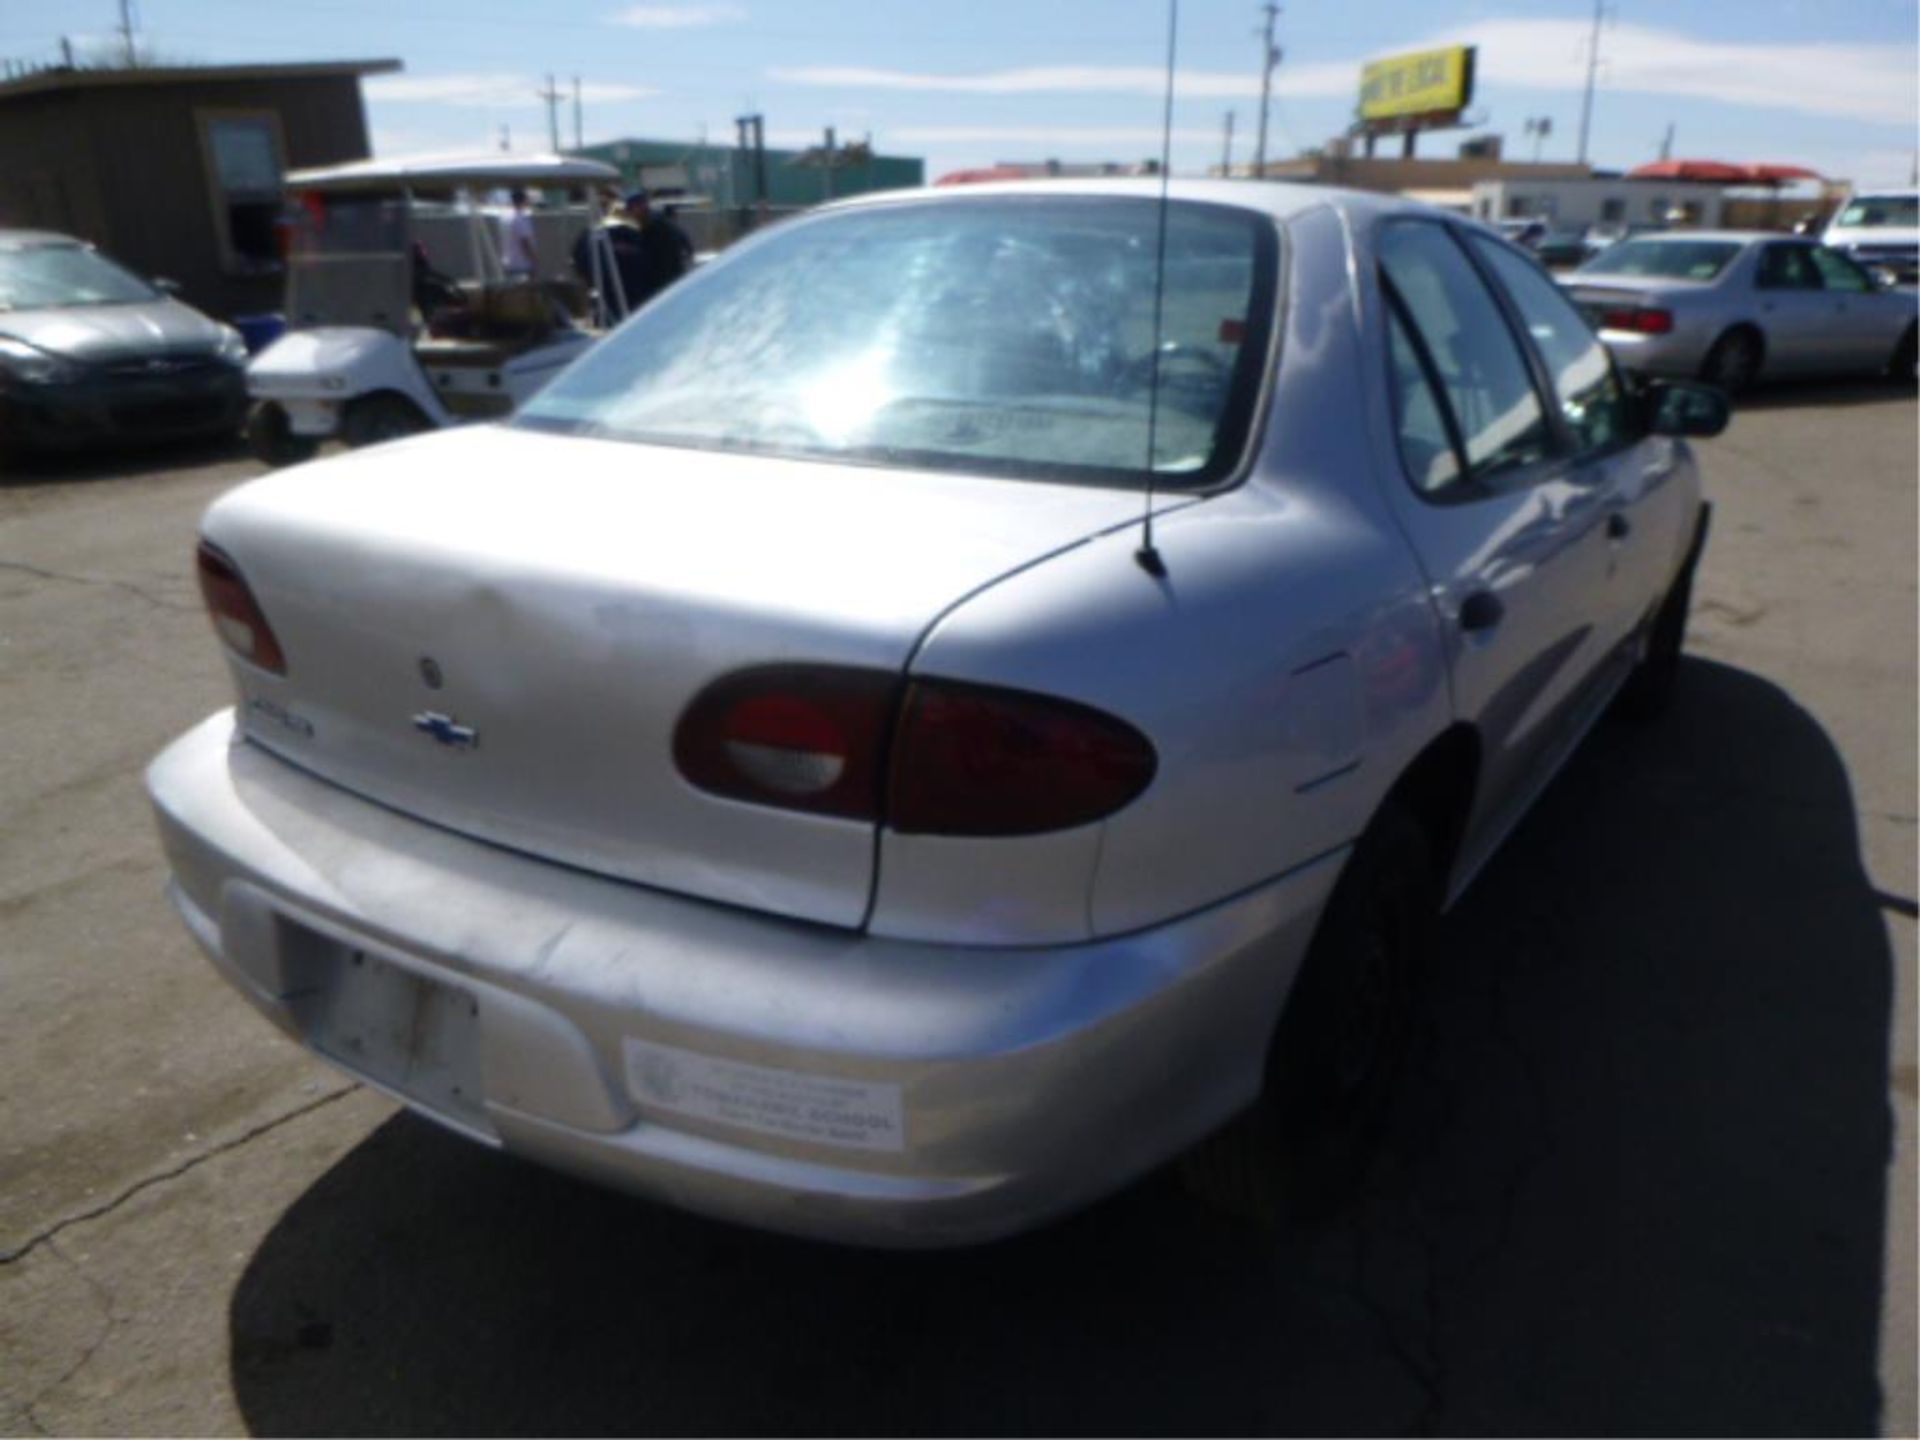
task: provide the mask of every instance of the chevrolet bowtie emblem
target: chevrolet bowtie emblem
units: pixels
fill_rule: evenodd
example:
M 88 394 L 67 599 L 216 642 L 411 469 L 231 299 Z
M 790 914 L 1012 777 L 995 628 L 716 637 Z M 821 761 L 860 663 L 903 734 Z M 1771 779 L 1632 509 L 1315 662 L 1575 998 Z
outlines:
M 454 717 L 438 712 L 426 711 L 411 717 L 414 728 L 442 745 L 459 750 L 471 750 L 478 747 L 478 729 L 458 723 Z

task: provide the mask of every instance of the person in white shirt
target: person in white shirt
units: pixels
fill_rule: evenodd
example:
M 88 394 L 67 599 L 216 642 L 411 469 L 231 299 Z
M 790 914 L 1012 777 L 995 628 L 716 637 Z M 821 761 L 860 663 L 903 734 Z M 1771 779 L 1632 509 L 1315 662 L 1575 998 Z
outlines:
M 516 188 L 511 191 L 513 213 L 507 225 L 506 238 L 506 252 L 502 259 L 503 269 L 509 279 L 530 279 L 536 276 L 538 268 L 538 255 L 527 193 L 524 189 Z

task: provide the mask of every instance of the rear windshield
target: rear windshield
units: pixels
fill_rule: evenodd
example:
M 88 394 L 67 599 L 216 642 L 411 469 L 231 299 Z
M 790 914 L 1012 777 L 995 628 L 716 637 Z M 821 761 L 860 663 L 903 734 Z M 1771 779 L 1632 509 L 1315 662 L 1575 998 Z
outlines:
M 158 297 L 153 287 L 84 246 L 69 244 L 44 244 L 0 249 L 0 311 L 150 302 Z
M 1920 228 L 1920 196 L 1869 196 L 1859 198 L 1849 203 L 1841 210 L 1834 223 L 1847 228 Z
M 1579 268 L 1586 271 L 1616 275 L 1633 275 L 1677 279 L 1706 280 L 1717 276 L 1741 249 L 1740 243 L 1727 241 L 1629 239 L 1607 249 Z
M 781 226 L 668 291 L 552 383 L 520 412 L 518 426 L 653 443 L 1112 484 L 1201 485 L 1231 473 L 1243 452 L 1266 359 L 1278 239 L 1269 221 L 1240 209 L 1176 201 L 1167 208 L 1160 352 L 1153 351 L 1159 205 L 1149 198 L 988 197 L 833 212 Z

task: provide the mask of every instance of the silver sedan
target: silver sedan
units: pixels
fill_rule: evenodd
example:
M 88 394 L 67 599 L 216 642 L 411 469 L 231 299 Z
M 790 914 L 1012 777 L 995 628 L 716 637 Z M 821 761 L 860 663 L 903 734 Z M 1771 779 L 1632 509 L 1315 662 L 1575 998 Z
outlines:
M 1915 371 L 1916 303 L 1913 291 L 1895 289 L 1837 251 L 1812 241 L 1776 233 L 1683 231 L 1634 237 L 1604 251 L 1561 281 L 1587 313 L 1623 367 L 1649 375 L 1698 376 L 1733 394 L 1760 380 L 1826 375 L 1884 373 L 1911 382 Z
M 948 1245 L 1008 1234 L 1085 1203 L 1178 1154 L 1211 1193 L 1303 1215 L 1337 1205 L 1359 1176 L 1394 1082 L 1428 932 L 1603 710 L 1656 711 L 1672 688 L 1707 511 L 1685 439 L 1725 424 L 1725 401 L 1704 386 L 1627 387 L 1579 314 L 1533 261 L 1488 230 L 1406 202 L 1291 186 L 1084 181 L 869 197 L 772 228 L 699 270 L 562 375 L 511 424 L 424 436 L 284 471 L 226 495 L 206 514 L 197 563 L 236 699 L 162 753 L 148 773 L 180 914 L 226 978 L 275 1024 L 339 1066 L 475 1140 L 686 1207 L 760 1226 L 859 1243 Z

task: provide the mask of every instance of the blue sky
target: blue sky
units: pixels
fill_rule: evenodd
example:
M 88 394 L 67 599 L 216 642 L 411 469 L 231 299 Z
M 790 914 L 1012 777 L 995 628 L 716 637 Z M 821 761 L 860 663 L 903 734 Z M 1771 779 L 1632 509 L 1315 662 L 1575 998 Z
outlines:
M 1137 159 L 1157 152 L 1165 10 L 1159 0 L 647 0 L 136 0 L 139 33 L 162 54 L 206 62 L 396 56 L 405 74 L 369 82 L 367 102 L 379 153 L 492 145 L 506 124 L 518 149 L 544 147 L 544 110 L 534 94 L 546 72 L 583 79 L 588 141 L 625 135 L 729 142 L 735 114 L 764 111 L 770 143 L 810 143 L 828 123 L 887 152 L 925 155 L 930 173 L 1002 159 Z M 1867 183 L 1905 183 L 1916 143 L 1916 8 L 1912 0 L 1609 0 L 1590 155 L 1597 164 L 1626 167 L 1652 158 L 1670 121 L 1678 155 L 1797 163 Z M 1300 0 L 1283 6 L 1270 155 L 1289 155 L 1346 127 L 1363 59 L 1436 41 L 1467 40 L 1479 44 L 1479 128 L 1506 132 L 1511 155 L 1532 153 L 1520 130 L 1530 115 L 1553 121 L 1543 158 L 1574 156 L 1590 9 L 1588 1 Z M 1237 112 L 1236 158 L 1249 158 L 1259 99 L 1255 0 L 1184 0 L 1174 141 L 1175 170 L 1195 170 L 1219 157 L 1223 114 Z M 51 58 L 62 34 L 97 45 L 117 22 L 117 0 L 7 0 L 0 8 L 0 58 Z M 1422 153 L 1448 154 L 1459 135 L 1425 138 Z

